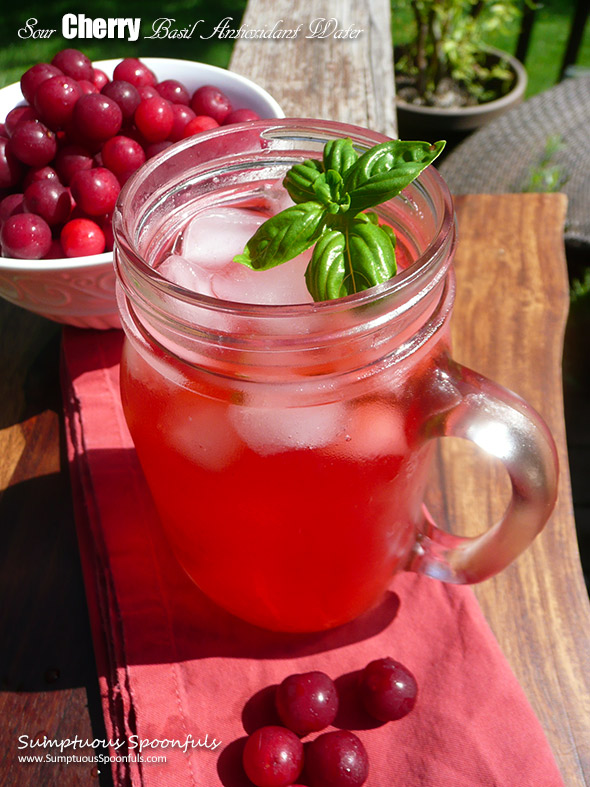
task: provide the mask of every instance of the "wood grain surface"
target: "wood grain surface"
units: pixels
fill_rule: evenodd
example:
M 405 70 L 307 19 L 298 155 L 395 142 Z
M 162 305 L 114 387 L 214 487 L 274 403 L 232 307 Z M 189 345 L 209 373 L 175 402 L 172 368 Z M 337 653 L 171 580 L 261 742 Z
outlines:
M 474 589 L 486 616 L 546 732 L 568 786 L 590 784 L 590 607 L 580 565 L 572 505 L 562 399 L 561 359 L 568 306 L 568 288 L 562 233 L 567 201 L 563 195 L 492 195 L 480 195 L 456 198 L 460 239 L 456 256 L 457 292 L 453 333 L 455 358 L 519 393 L 543 415 L 557 442 L 560 467 L 560 490 L 556 510 L 541 536 L 508 570 Z M 466 534 L 474 535 L 501 515 L 509 490 L 504 470 L 478 458 L 474 472 L 474 452 L 461 441 L 445 440 L 440 444 L 447 519 Z
M 476 589 L 483 610 L 544 727 L 568 787 L 590 784 L 590 610 L 580 571 L 569 486 L 561 388 L 561 355 L 567 296 L 562 234 L 565 203 L 559 195 L 464 196 L 458 202 L 460 240 L 456 259 L 458 290 L 454 320 L 455 357 L 531 400 L 548 421 L 558 444 L 561 467 L 560 497 L 553 519 L 533 547 L 502 575 Z M 73 524 L 68 475 L 61 445 L 61 409 L 58 377 L 59 327 L 0 301 L 0 531 L 3 549 L 0 555 L 0 682 L 0 784 L 81 785 L 96 783 L 97 773 L 88 766 L 24 766 L 18 762 L 17 735 L 96 738 L 104 736 Z M 257 28 L 282 20 L 283 28 L 320 17 L 337 17 L 342 28 L 352 24 L 366 32 L 356 40 L 238 41 L 231 66 L 271 89 L 288 114 L 329 118 L 365 125 L 390 134 L 394 132 L 392 60 L 388 3 L 383 0 L 312 0 L 304 4 L 251 0 L 244 21 Z M 444 493 L 432 496 L 441 516 L 466 533 L 479 532 L 492 517 L 500 515 L 506 488 L 503 472 L 453 440 L 442 441 L 438 471 Z M 97 776 L 108 785 L 109 774 Z
M 454 323 L 455 357 L 527 398 L 545 417 L 557 441 L 561 471 L 560 495 L 554 516 L 535 546 L 499 577 L 475 589 L 482 608 L 546 732 L 568 786 L 590 784 L 590 609 L 581 571 L 573 516 L 563 413 L 561 360 L 569 299 L 562 232 L 566 206 L 563 195 L 479 196 L 461 197 L 457 202 L 460 238 L 456 261 L 458 287 Z M 353 43 L 338 39 L 271 42 L 264 49 L 240 40 L 234 50 L 230 68 L 246 73 L 275 94 L 288 116 L 318 116 L 367 126 L 387 134 L 396 135 L 388 110 L 395 105 L 389 6 L 381 0 L 357 2 L 318 0 L 304 4 L 250 0 L 245 19 L 258 27 L 285 18 L 291 27 L 315 17 L 335 17 L 347 25 L 351 20 L 367 31 Z M 501 516 L 509 494 L 507 476 L 498 464 L 484 460 L 460 440 L 442 440 L 431 488 L 442 490 L 428 501 L 457 532 L 474 535 Z
M 249 3 L 242 23 L 260 30 L 266 25 L 270 28 L 279 20 L 281 28 L 294 29 L 301 25 L 301 30 L 294 39 L 239 40 L 234 48 L 230 68 L 257 81 L 278 100 L 287 116 L 329 119 L 360 125 L 395 137 L 396 126 L 394 100 L 393 59 L 389 0 L 308 0 L 304 3 L 294 3 L 289 0 L 255 0 Z M 314 20 L 337 20 L 339 30 L 362 30 L 356 39 L 336 37 L 336 33 L 325 38 L 309 38 L 315 28 Z
M 0 300 L 0 541 L 0 785 L 86 785 L 98 782 L 97 768 L 89 764 L 19 764 L 18 754 L 29 753 L 18 749 L 20 735 L 42 740 L 45 734 L 55 739 L 105 738 L 73 516 L 68 469 L 61 448 L 61 400 L 59 377 L 60 326 Z M 103 784 L 110 784 L 110 774 L 103 768 Z

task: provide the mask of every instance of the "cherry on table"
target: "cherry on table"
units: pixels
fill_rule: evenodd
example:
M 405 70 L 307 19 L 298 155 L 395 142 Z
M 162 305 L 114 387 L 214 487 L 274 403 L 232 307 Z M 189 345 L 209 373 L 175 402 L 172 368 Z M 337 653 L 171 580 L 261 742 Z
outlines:
M 283 724 L 298 735 L 303 736 L 311 732 L 324 729 L 334 721 L 338 708 L 338 697 L 336 687 L 330 677 L 319 670 L 305 673 L 290 675 L 277 687 L 275 701 L 278 714 Z
M 369 662 L 361 674 L 359 681 L 359 693 L 363 706 L 370 715 L 380 721 L 391 721 L 400 719 L 409 713 L 415 705 L 418 690 L 415 678 L 411 672 L 402 664 L 388 657 Z
M 246 743 L 243 753 L 243 766 L 246 774 L 256 787 L 289 787 L 300 774 L 303 766 L 303 745 L 297 736 L 289 730 L 283 727 L 270 725 L 260 728 L 250 735 Z
M 306 755 L 306 772 L 311 787 L 360 787 L 367 781 L 369 770 L 369 764 L 367 752 L 361 741 L 354 733 L 344 730 L 339 730 L 331 732 L 324 733 L 310 743 Z

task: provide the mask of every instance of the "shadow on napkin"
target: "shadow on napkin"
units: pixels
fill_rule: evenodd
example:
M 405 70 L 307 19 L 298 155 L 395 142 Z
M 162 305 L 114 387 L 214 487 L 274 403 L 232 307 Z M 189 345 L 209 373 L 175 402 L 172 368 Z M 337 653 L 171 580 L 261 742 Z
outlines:
M 239 764 L 245 735 L 259 725 L 276 721 L 271 689 L 290 673 L 321 669 L 337 681 L 344 700 L 336 725 L 357 730 L 369 753 L 371 771 L 366 787 L 556 787 L 563 784 L 542 730 L 496 642 L 469 588 L 450 586 L 411 573 L 396 576 L 382 606 L 340 629 L 320 634 L 295 636 L 269 633 L 237 620 L 208 601 L 180 569 L 165 541 L 124 421 L 118 390 L 118 364 L 123 336 L 115 332 L 97 333 L 67 328 L 64 332 L 62 365 L 69 459 L 74 491 L 77 523 L 107 734 L 126 743 L 112 765 L 115 784 L 250 787 Z M 419 688 L 418 702 L 412 713 L 397 722 L 374 726 L 354 704 L 354 675 L 371 660 L 388 655 L 404 663 L 415 673 Z M 142 754 L 144 761 L 127 756 Z

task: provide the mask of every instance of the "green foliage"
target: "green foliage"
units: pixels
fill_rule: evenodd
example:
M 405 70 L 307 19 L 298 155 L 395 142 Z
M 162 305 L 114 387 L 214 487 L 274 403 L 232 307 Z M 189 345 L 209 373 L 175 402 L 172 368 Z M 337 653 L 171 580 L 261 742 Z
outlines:
M 560 165 L 554 162 L 554 156 L 565 147 L 561 135 L 557 134 L 547 137 L 545 148 L 539 160 L 532 165 L 525 181 L 519 190 L 525 192 L 534 192 L 551 193 L 560 191 L 570 177 Z
M 394 198 L 438 157 L 445 145 L 444 140 L 433 145 L 427 142 L 391 140 L 372 147 L 359 156 L 350 139 L 330 140 L 324 147 L 322 161 L 308 160 L 293 166 L 286 174 L 283 185 L 296 204 L 273 216 L 261 225 L 234 261 L 256 270 L 266 270 L 292 259 L 310 247 L 315 246 L 305 274 L 307 288 L 315 301 L 335 299 L 365 290 L 390 279 L 396 274 L 395 236 L 391 228 L 379 224 L 376 213 L 363 211 Z
M 454 79 L 475 102 L 482 103 L 505 93 L 510 87 L 514 75 L 504 61 L 489 63 L 486 55 L 486 37 L 508 29 L 511 23 L 521 15 L 521 8 L 518 0 L 393 0 L 394 18 L 397 13 L 411 13 L 414 25 L 414 35 L 404 47 L 396 63 L 397 72 L 414 78 L 417 91 L 423 103 L 433 103 L 433 98 L 442 81 L 448 78 Z
M 574 279 L 571 285 L 570 292 L 571 312 L 571 316 L 574 317 L 580 313 L 590 314 L 590 266 L 584 270 L 584 277 L 581 279 Z

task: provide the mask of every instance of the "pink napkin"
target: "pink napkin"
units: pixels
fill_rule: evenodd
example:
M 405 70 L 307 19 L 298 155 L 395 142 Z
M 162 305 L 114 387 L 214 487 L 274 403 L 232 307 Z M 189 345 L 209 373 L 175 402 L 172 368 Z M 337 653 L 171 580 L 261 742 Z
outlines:
M 543 731 L 486 623 L 471 590 L 407 573 L 395 578 L 381 606 L 356 621 L 331 632 L 309 635 L 272 634 L 242 623 L 207 600 L 180 569 L 166 544 L 127 429 L 119 399 L 118 366 L 122 341 L 121 332 L 94 332 L 65 328 L 63 344 L 63 381 L 68 447 L 81 552 L 96 651 L 103 708 L 114 761 L 112 765 L 115 784 L 215 787 L 248 787 L 240 765 L 245 736 L 264 724 L 277 722 L 272 705 L 272 688 L 290 673 L 321 669 L 338 682 L 342 705 L 334 726 L 354 730 L 365 744 L 371 761 L 367 787 L 517 787 L 551 787 L 563 784 Z M 354 704 L 354 674 L 371 660 L 387 655 L 405 664 L 416 675 L 420 693 L 413 713 L 389 725 L 373 722 Z

